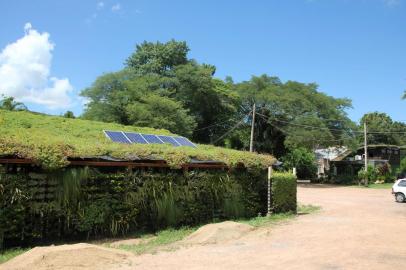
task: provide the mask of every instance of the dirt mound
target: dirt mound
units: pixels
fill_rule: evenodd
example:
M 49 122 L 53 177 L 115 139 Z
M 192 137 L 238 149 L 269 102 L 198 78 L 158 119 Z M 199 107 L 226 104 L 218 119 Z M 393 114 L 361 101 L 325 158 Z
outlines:
M 37 247 L 11 260 L 0 266 L 0 269 L 5 270 L 73 270 L 103 270 L 117 268 L 120 266 L 130 266 L 132 263 L 132 254 L 128 252 L 86 244 L 76 244 L 74 245 L 66 245 L 46 247 Z
M 200 228 L 184 240 L 183 243 L 188 244 L 209 244 L 224 243 L 233 240 L 238 239 L 246 235 L 250 231 L 254 230 L 254 227 L 245 224 L 229 221 L 224 222 L 220 223 L 206 225 Z
M 110 247 L 114 248 L 118 248 L 121 246 L 132 246 L 141 244 L 146 243 L 156 238 L 157 237 L 152 237 L 148 238 L 144 238 L 146 239 L 138 238 L 128 239 L 122 240 L 118 240 L 110 243 L 109 246 Z

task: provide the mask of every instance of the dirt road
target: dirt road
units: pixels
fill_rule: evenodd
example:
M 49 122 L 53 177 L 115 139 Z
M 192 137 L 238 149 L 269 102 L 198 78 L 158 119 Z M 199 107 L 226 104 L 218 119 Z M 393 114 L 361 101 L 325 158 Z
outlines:
M 254 232 L 246 237 L 230 243 L 194 247 L 181 249 L 174 252 L 165 252 L 154 255 L 142 255 L 136 259 L 131 269 L 230 269 L 367 269 L 406 269 L 406 204 L 399 204 L 394 202 L 389 190 L 362 189 L 346 187 L 312 187 L 300 187 L 298 193 L 299 203 L 318 205 L 322 207 L 321 211 L 315 214 L 299 217 L 283 225 L 273 227 L 269 230 L 262 230 Z

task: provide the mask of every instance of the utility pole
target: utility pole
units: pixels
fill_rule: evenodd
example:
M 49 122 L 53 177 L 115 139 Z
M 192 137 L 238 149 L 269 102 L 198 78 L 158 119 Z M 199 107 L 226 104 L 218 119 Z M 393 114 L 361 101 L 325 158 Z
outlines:
M 367 173 L 368 169 L 368 151 L 367 146 L 368 148 L 367 141 L 367 124 L 365 120 L 364 125 L 364 159 L 365 165 L 364 163 L 365 169 L 364 167 L 366 178 L 364 182 L 365 186 L 369 185 L 368 184 L 368 177 L 366 173 Z
M 252 115 L 252 124 L 251 129 L 250 146 L 250 152 L 253 152 L 253 148 L 254 134 L 255 117 L 256 111 L 256 106 L 254 102 L 253 106 Z

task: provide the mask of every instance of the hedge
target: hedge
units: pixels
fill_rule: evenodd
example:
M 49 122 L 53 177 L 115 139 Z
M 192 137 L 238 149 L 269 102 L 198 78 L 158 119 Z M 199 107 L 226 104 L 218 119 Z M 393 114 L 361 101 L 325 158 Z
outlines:
M 163 169 L 130 171 L 113 171 L 82 168 L 68 168 L 51 173 L 33 172 L 32 168 L 0 172 L 0 244 L 4 247 L 27 245 L 62 239 L 75 240 L 105 236 L 117 236 L 142 231 L 153 231 L 167 227 L 175 227 L 200 224 L 220 220 L 252 217 L 266 213 L 267 190 L 266 173 L 262 170 L 234 170 L 230 173 L 223 171 L 188 171 Z
M 275 172 L 272 176 L 272 207 L 274 213 L 289 212 L 296 212 L 297 208 L 297 180 L 296 176 L 290 173 Z

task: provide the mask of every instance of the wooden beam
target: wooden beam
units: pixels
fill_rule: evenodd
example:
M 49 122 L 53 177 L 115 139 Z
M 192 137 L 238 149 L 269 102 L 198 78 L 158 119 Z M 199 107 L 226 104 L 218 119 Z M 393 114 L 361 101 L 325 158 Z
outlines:
M 120 161 L 114 162 L 116 161 L 88 161 L 82 160 L 84 161 L 78 160 L 72 160 L 74 161 L 70 161 L 70 165 L 88 166 L 103 167 L 154 167 L 158 167 L 162 168 L 169 167 L 169 165 L 162 163 L 139 162 L 134 162 Z
M 0 164 L 34 164 L 34 162 L 32 160 L 28 159 L 19 159 L 11 158 L 13 159 L 9 158 L 0 158 Z
M 77 160 L 71 160 L 68 165 L 79 166 L 83 166 L 106 167 L 118 167 L 141 168 L 149 168 L 147 167 L 156 168 L 169 168 L 169 165 L 163 161 L 157 161 L 147 162 L 145 161 L 141 162 L 119 161 L 99 161 Z M 226 169 L 230 168 L 227 165 L 218 163 L 217 164 L 205 163 L 187 163 L 180 166 L 184 169 L 194 168 L 211 169 Z M 34 164 L 36 163 L 29 159 L 7 158 L 0 158 L 0 164 Z

